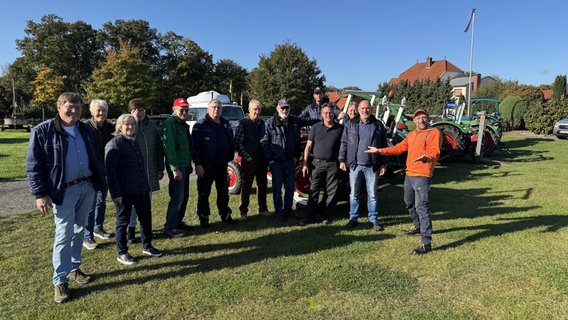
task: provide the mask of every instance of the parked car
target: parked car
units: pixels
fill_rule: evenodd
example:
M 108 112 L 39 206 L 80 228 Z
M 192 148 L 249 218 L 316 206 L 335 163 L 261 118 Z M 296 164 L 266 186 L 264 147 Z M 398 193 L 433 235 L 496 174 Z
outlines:
M 192 129 L 194 124 L 199 120 L 204 118 L 207 113 L 207 105 L 211 99 L 218 99 L 221 103 L 223 107 L 222 112 L 222 117 L 229 121 L 234 133 L 239 120 L 245 117 L 245 114 L 242 107 L 235 102 L 232 102 L 228 96 L 214 91 L 205 91 L 207 92 L 202 92 L 195 96 L 189 97 L 187 100 L 190 105 L 188 118 L 187 122 L 190 127 L 190 132 Z
M 160 133 L 162 132 L 163 128 L 163 122 L 171 116 L 170 114 L 160 114 L 158 115 L 148 115 L 149 120 L 154 122 L 156 125 Z
M 560 139 L 564 139 L 568 138 L 568 117 L 567 117 L 563 119 L 562 119 L 555 123 L 555 124 L 553 128 L 553 133 L 556 137 Z

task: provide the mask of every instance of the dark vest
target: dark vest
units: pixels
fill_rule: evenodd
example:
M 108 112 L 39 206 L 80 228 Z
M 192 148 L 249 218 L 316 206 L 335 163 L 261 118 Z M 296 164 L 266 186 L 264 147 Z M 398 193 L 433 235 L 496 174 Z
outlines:
M 260 141 L 264 134 L 264 122 L 261 118 L 255 122 L 247 118 L 242 120 L 242 123 L 245 135 L 244 136 L 244 146 L 245 148 L 253 159 L 257 159 L 262 156 L 262 149 Z

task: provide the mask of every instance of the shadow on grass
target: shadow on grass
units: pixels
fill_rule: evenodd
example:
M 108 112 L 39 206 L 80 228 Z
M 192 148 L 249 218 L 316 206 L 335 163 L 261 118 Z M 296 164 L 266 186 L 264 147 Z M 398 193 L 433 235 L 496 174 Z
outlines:
M 206 272 L 228 268 L 235 268 L 269 259 L 290 256 L 296 256 L 313 253 L 349 245 L 356 242 L 374 242 L 394 238 L 393 235 L 376 233 L 365 235 L 344 233 L 342 228 L 338 226 L 315 226 L 308 228 L 295 229 L 289 232 L 271 234 L 246 241 L 227 243 L 211 244 L 185 247 L 165 252 L 168 256 L 177 255 L 181 257 L 185 254 L 214 252 L 218 251 L 224 254 L 198 259 L 178 259 L 174 261 L 151 265 L 143 264 L 123 270 L 118 270 L 110 272 L 97 274 L 97 277 L 115 276 L 126 272 L 149 271 L 173 267 L 177 269 L 175 273 L 165 272 L 143 277 L 138 277 L 108 284 L 94 284 L 89 286 L 82 295 L 95 290 L 108 290 L 117 286 L 133 284 L 141 284 L 149 281 L 180 277 L 202 272 Z M 235 252 L 223 253 L 226 251 L 239 251 Z
M 545 232 L 554 232 L 560 229 L 568 226 L 568 216 L 550 215 L 538 215 L 540 216 L 517 218 L 502 218 L 496 219 L 497 222 L 501 221 L 506 223 L 500 223 L 480 225 L 468 227 L 452 228 L 436 231 L 436 233 L 443 233 L 467 230 L 474 231 L 480 231 L 475 234 L 469 236 L 465 238 L 436 248 L 436 250 L 443 250 L 458 247 L 465 244 L 471 243 L 484 238 L 499 236 L 504 234 L 542 227 L 546 227 Z
M 23 138 L 2 138 L 1 140 L 0 138 L 0 143 L 5 144 L 18 144 L 25 143 L 29 142 L 29 139 Z

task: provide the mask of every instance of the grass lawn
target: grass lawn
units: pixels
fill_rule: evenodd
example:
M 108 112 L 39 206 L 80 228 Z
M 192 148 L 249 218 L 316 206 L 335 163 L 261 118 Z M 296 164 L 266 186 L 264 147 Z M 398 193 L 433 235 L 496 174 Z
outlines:
M 478 165 L 465 161 L 436 167 L 431 193 L 434 227 L 433 252 L 421 257 L 410 255 L 420 238 L 401 235 L 401 230 L 408 227 L 410 221 L 402 203 L 402 177 L 393 178 L 391 186 L 379 194 L 381 220 L 386 228 L 384 232 L 373 232 L 362 218 L 359 227 L 353 231 L 343 230 L 349 208 L 345 201 L 338 204 L 336 219 L 329 225 L 296 226 L 296 221 L 281 223 L 272 218 L 255 215 L 247 222 L 228 227 L 221 223 L 215 209 L 212 213 L 213 232 L 204 233 L 199 227 L 196 235 L 175 239 L 157 238 L 153 243 L 166 253 L 161 259 L 142 256 L 140 243 L 131 246 L 130 252 L 140 262 L 133 266 L 123 266 L 116 261 L 116 250 L 113 240 L 100 241 L 97 249 L 83 252 L 83 270 L 95 276 L 95 281 L 85 286 L 71 283 L 72 302 L 61 305 L 53 304 L 51 253 L 54 233 L 53 215 L 42 216 L 37 212 L 27 212 L 0 219 L 0 314 L 7 319 L 384 319 L 568 319 L 568 262 L 566 258 L 568 238 L 568 208 L 562 187 L 568 173 L 568 141 L 527 137 L 504 137 L 503 145 L 492 157 L 503 165 Z M 28 133 L 0 133 L 0 179 L 22 175 Z M 167 189 L 154 194 L 153 213 L 155 231 L 161 231 L 168 200 Z M 191 225 L 196 225 L 196 186 L 192 183 L 187 216 Z M 114 209 L 109 201 L 106 229 L 114 230 Z M 238 196 L 231 196 L 231 208 L 237 212 Z M 256 201 L 252 200 L 252 212 L 256 212 Z M 216 202 L 212 194 L 211 206 Z

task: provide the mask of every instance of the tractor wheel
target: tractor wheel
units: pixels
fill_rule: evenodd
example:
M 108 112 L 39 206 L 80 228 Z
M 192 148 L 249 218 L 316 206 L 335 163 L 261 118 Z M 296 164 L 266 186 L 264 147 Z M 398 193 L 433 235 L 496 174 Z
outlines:
M 491 154 L 492 154 L 495 149 L 496 145 L 495 141 L 496 137 L 494 133 L 491 129 L 487 128 L 486 128 L 484 132 L 483 140 L 482 145 L 482 149 L 483 155 L 487 156 Z M 471 149 L 475 152 L 479 135 L 476 131 L 471 137 L 471 146 L 470 144 Z
M 296 166 L 295 169 L 295 187 L 296 191 L 300 194 L 309 194 L 310 190 L 311 165 L 308 165 L 308 175 L 304 177 L 302 171 L 302 169 L 304 161 L 300 160 Z
M 434 127 L 438 128 L 442 132 L 443 136 L 443 141 L 441 151 L 440 160 L 447 160 L 452 159 L 459 158 L 464 156 L 468 150 L 470 144 L 470 140 L 469 136 L 462 132 L 454 126 L 447 124 L 441 124 Z
M 240 192 L 242 181 L 241 169 L 240 165 L 236 162 L 232 161 L 228 163 L 227 171 L 228 175 L 228 188 L 229 194 L 237 194 Z

